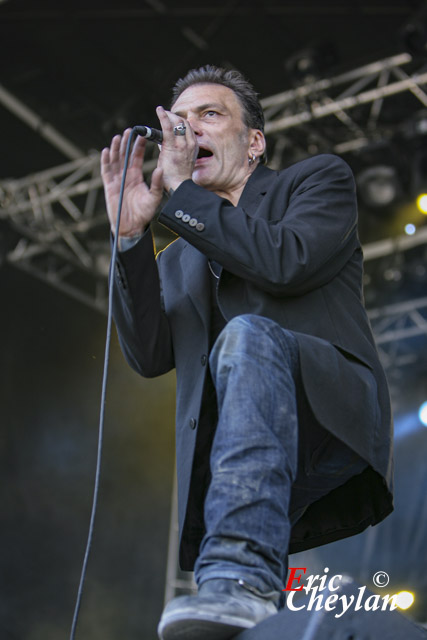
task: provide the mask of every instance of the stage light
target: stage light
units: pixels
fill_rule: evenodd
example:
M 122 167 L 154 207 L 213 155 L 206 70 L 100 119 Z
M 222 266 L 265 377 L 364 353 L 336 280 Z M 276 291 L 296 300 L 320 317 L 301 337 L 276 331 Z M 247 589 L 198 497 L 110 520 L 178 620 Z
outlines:
M 417 201 L 417 206 L 419 211 L 424 214 L 427 214 L 427 194 L 423 193 L 418 196 Z
M 421 422 L 424 426 L 427 426 L 427 401 L 420 406 L 418 414 Z
M 414 603 L 415 599 L 414 594 L 408 591 L 401 591 L 395 595 L 395 601 L 397 605 L 400 609 L 405 610 L 409 608 Z
M 401 188 L 395 167 L 379 165 L 364 170 L 357 176 L 356 181 L 358 186 L 359 194 L 366 206 L 374 208 L 384 208 L 393 204 L 399 197 L 401 192 Z
M 409 235 L 414 235 L 416 232 L 416 228 L 414 224 L 410 223 L 408 224 L 406 224 L 404 229 L 406 234 Z

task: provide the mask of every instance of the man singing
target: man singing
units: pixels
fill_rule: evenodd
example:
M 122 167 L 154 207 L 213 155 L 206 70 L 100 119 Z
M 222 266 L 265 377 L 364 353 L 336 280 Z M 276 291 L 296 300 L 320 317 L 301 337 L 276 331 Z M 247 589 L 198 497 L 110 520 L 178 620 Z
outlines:
M 171 110 L 156 109 L 164 136 L 158 161 L 149 188 L 142 176 L 145 140 L 139 137 L 134 144 L 126 181 L 119 238 L 119 256 L 114 271 L 114 315 L 123 352 L 130 365 L 143 376 L 156 376 L 177 368 L 176 436 L 181 568 L 194 571 L 199 594 L 177 598 L 168 603 L 158 627 L 161 640 L 225 639 L 277 612 L 282 603 L 289 554 L 355 534 L 382 520 L 392 509 L 392 426 L 387 386 L 363 305 L 362 284 L 362 254 L 358 238 L 355 187 L 351 169 L 334 155 L 315 156 L 279 172 L 265 168 L 264 116 L 254 89 L 239 72 L 208 66 L 191 71 L 174 86 Z M 114 232 L 125 150 L 131 130 L 127 130 L 102 151 L 101 166 L 109 218 Z M 150 224 L 161 205 L 163 189 L 170 196 L 157 219 L 179 237 L 155 258 Z

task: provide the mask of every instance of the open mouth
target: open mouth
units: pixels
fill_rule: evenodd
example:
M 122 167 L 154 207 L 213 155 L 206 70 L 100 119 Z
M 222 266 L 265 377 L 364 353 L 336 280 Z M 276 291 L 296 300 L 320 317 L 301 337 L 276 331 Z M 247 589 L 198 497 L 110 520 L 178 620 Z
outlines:
M 209 150 L 202 147 L 200 147 L 199 150 L 197 157 L 197 161 L 198 160 L 211 157 L 213 156 L 213 153 Z

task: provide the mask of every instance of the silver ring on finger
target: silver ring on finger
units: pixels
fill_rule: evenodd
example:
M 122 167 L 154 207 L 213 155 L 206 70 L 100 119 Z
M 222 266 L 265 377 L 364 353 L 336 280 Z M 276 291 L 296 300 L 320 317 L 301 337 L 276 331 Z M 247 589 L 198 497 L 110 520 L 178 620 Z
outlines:
M 174 135 L 179 136 L 177 135 L 181 136 L 185 135 L 186 131 L 186 125 L 182 122 L 173 127 Z

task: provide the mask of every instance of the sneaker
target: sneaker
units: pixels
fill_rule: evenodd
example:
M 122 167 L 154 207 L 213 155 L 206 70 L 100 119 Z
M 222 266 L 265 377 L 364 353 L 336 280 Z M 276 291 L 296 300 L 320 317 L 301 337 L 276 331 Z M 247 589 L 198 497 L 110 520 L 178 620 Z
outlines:
M 245 629 L 253 627 L 264 619 L 277 613 L 280 593 L 274 592 L 264 594 L 242 580 L 222 579 L 210 579 L 203 583 L 199 589 L 198 595 L 192 596 L 181 596 L 170 601 L 165 608 L 158 626 L 158 632 L 160 640 L 225 640 L 231 638 Z

